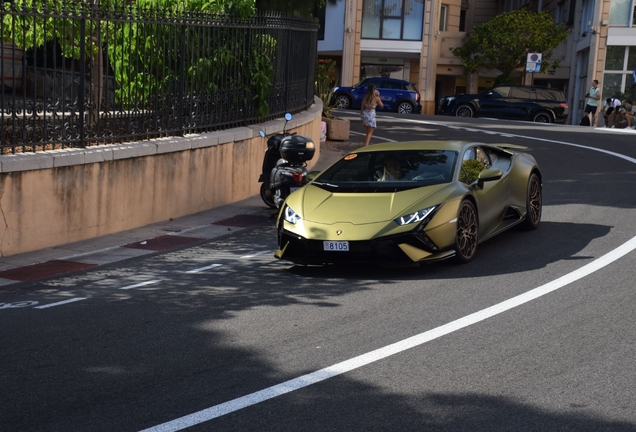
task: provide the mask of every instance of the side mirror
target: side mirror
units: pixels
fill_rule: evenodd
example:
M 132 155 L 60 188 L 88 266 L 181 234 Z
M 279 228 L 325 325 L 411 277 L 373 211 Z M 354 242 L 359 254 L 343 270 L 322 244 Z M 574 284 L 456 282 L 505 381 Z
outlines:
M 481 188 L 485 182 L 493 181 L 501 179 L 503 173 L 501 169 L 495 168 L 489 168 L 481 171 L 478 178 L 478 186 Z
M 307 173 L 306 178 L 308 181 L 312 181 L 319 175 L 321 171 L 311 171 Z
M 290 113 L 286 113 L 284 117 L 285 117 L 286 121 L 290 121 L 292 119 L 292 115 Z
M 263 130 L 259 130 L 259 135 L 264 138 L 265 138 L 266 135 L 265 134 Z

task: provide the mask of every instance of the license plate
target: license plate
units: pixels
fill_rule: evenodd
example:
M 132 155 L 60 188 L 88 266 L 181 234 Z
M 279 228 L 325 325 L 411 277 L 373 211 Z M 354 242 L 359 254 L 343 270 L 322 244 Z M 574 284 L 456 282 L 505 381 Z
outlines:
M 349 245 L 348 241 L 323 241 L 323 247 L 324 251 L 349 251 Z

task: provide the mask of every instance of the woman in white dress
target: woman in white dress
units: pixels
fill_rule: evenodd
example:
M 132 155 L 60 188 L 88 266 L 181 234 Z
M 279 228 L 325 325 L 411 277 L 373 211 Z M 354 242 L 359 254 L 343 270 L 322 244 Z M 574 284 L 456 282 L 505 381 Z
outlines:
M 368 88 L 361 105 L 361 119 L 362 123 L 366 128 L 365 147 L 370 144 L 371 137 L 376 126 L 376 112 L 375 110 L 377 106 L 383 107 L 384 106 L 380 98 L 380 93 L 372 83 Z

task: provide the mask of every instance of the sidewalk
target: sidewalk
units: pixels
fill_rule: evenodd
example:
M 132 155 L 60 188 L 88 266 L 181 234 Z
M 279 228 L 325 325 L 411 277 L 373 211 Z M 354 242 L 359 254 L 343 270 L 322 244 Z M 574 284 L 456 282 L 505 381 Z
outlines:
M 271 218 L 275 211 L 266 206 L 258 195 L 242 201 L 215 208 L 199 213 L 123 232 L 36 251 L 4 257 L 0 257 L 0 286 L 39 279 L 79 270 L 91 268 L 128 259 L 206 242 L 211 239 L 257 225 L 271 223 Z M 326 142 L 321 144 L 321 157 L 313 170 L 322 170 L 338 159 L 347 152 L 362 146 L 364 142 L 355 142 L 361 137 L 353 136 L 354 142 Z

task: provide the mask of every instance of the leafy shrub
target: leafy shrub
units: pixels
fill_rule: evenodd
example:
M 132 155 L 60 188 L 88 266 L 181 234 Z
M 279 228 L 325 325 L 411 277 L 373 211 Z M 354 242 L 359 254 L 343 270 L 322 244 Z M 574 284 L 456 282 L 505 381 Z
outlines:
M 330 75 L 335 68 L 336 64 L 334 60 L 330 60 L 325 62 L 317 62 L 315 88 L 315 94 L 323 101 L 323 116 L 330 119 L 335 118 L 331 112 L 331 111 L 337 107 L 333 99 L 333 90 L 330 84 Z

